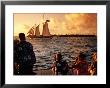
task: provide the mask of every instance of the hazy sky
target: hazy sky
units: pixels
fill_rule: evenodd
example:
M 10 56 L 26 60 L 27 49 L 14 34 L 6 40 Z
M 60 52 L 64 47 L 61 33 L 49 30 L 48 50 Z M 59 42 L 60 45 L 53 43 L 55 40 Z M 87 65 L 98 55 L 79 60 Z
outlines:
M 14 13 L 14 35 L 16 36 L 21 32 L 25 33 L 27 36 L 27 32 L 31 29 L 30 28 L 36 24 L 37 25 L 41 24 L 40 25 L 40 34 L 42 34 L 42 30 L 43 26 L 42 28 L 43 24 L 42 26 L 43 21 L 47 20 L 47 19 L 51 21 L 48 23 L 50 32 L 52 34 L 95 34 L 96 36 L 97 28 L 97 14 L 93 13 L 88 13 L 90 14 L 84 13 L 85 14 L 81 13 L 82 14 L 76 13 L 71 14 L 65 13 L 66 14 L 61 13 L 60 15 L 60 13 L 56 14 L 58 13 L 46 14 L 48 13 L 42 14 L 35 13 L 31 14 L 33 13 L 26 14 L 28 13 L 22 14 L 24 13 L 20 14 L 16 13 L 15 15 Z

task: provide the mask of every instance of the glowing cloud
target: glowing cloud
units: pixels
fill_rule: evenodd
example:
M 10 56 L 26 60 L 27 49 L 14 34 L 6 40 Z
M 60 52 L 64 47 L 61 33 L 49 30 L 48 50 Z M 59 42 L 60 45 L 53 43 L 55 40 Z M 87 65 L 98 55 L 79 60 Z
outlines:
M 97 15 L 95 14 L 67 14 L 66 13 L 65 18 L 66 22 L 65 20 L 67 27 L 66 25 L 66 29 L 73 31 L 72 32 L 72 33 L 81 34 L 96 34 L 97 22 Z
M 18 33 L 23 32 L 26 34 L 27 34 L 27 33 L 31 27 L 35 25 L 35 24 L 38 25 L 40 24 L 39 28 L 40 30 L 40 34 L 42 34 L 43 22 L 48 19 L 49 20 L 51 21 L 48 23 L 50 32 L 52 34 L 65 34 L 63 35 L 68 34 L 95 34 L 96 36 L 97 28 L 97 14 L 95 13 L 54 13 L 56 14 L 52 13 L 48 13 L 50 14 L 46 13 L 45 16 L 45 18 L 41 17 L 43 16 L 43 14 L 39 14 L 35 13 L 33 14 L 15 14 L 14 17 L 14 35 L 18 35 Z

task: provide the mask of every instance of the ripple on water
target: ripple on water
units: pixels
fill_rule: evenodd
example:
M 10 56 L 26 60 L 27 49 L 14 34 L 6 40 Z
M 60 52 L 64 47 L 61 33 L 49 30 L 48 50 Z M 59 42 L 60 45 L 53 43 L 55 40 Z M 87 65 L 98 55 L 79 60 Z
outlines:
M 97 39 L 95 36 L 94 38 L 90 37 L 91 38 L 87 37 L 57 37 L 59 38 L 54 39 L 56 38 L 50 39 L 42 39 L 42 38 L 30 40 L 28 41 L 31 42 L 33 44 L 33 48 L 35 53 L 36 59 L 37 60 L 35 64 L 35 68 L 39 69 L 37 70 L 42 69 L 46 69 L 50 67 L 51 67 L 51 65 L 53 61 L 53 55 L 58 52 L 62 52 L 60 53 L 63 55 L 63 59 L 67 60 L 68 63 L 75 60 L 74 59 L 77 55 L 78 57 L 79 52 L 84 51 L 84 52 L 87 51 L 91 51 L 87 53 L 88 58 L 88 62 L 90 58 L 89 56 L 91 55 L 91 52 L 96 51 L 97 51 Z M 94 47 L 96 48 L 93 48 Z

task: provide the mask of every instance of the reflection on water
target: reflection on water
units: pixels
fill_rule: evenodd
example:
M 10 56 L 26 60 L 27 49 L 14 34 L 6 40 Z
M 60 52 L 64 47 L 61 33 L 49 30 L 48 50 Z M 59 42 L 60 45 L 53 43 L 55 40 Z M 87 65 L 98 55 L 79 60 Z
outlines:
M 76 57 L 80 51 L 86 52 L 84 51 L 90 51 L 92 48 L 97 47 L 97 38 L 95 37 L 54 37 L 52 38 L 41 38 L 31 39 L 27 39 L 27 41 L 31 42 L 33 46 L 34 51 L 36 56 L 36 60 L 37 60 L 35 65 L 34 66 L 34 70 L 48 69 L 50 68 L 53 61 L 53 55 L 58 52 L 61 52 L 62 56 L 63 54 L 63 59 L 66 59 L 68 63 L 69 62 L 70 62 L 74 60 L 74 57 Z

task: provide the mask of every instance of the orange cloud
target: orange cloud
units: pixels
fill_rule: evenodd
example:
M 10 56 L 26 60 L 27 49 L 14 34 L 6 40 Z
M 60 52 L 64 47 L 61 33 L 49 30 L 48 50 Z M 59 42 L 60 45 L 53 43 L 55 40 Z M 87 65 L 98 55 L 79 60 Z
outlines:
M 63 13 L 65 14 L 61 13 L 54 13 L 50 14 L 52 13 L 47 14 L 49 13 L 45 14 L 46 15 L 44 19 L 42 16 L 42 14 L 15 14 L 14 17 L 14 35 L 18 35 L 19 34 L 17 33 L 24 32 L 26 35 L 27 33 L 32 26 L 34 26 L 34 24 L 38 25 L 40 24 L 39 28 L 40 32 L 40 34 L 42 34 L 43 24 L 44 21 L 48 19 L 49 20 L 51 21 L 48 23 L 51 35 L 52 34 L 96 34 L 97 30 L 97 14 L 93 13 Z M 25 19 L 21 21 L 22 18 Z M 23 25 L 24 24 L 26 25 Z
M 72 33 L 74 33 L 81 34 L 79 33 L 86 34 L 84 33 L 90 34 L 91 33 L 96 34 L 97 22 L 97 14 L 93 13 L 87 14 L 81 14 L 83 13 L 79 14 L 80 13 L 76 14 L 66 14 L 65 17 L 66 23 L 67 27 L 66 25 L 67 28 L 65 28 L 72 31 Z
M 76 14 L 64 14 L 63 20 L 59 21 L 59 19 L 54 17 L 55 18 L 50 18 L 50 20 L 49 27 L 52 34 L 96 34 L 96 29 L 97 31 L 96 27 L 97 29 L 97 14 L 93 13 L 88 14 L 90 13 L 80 13 L 82 14 L 78 13 Z

